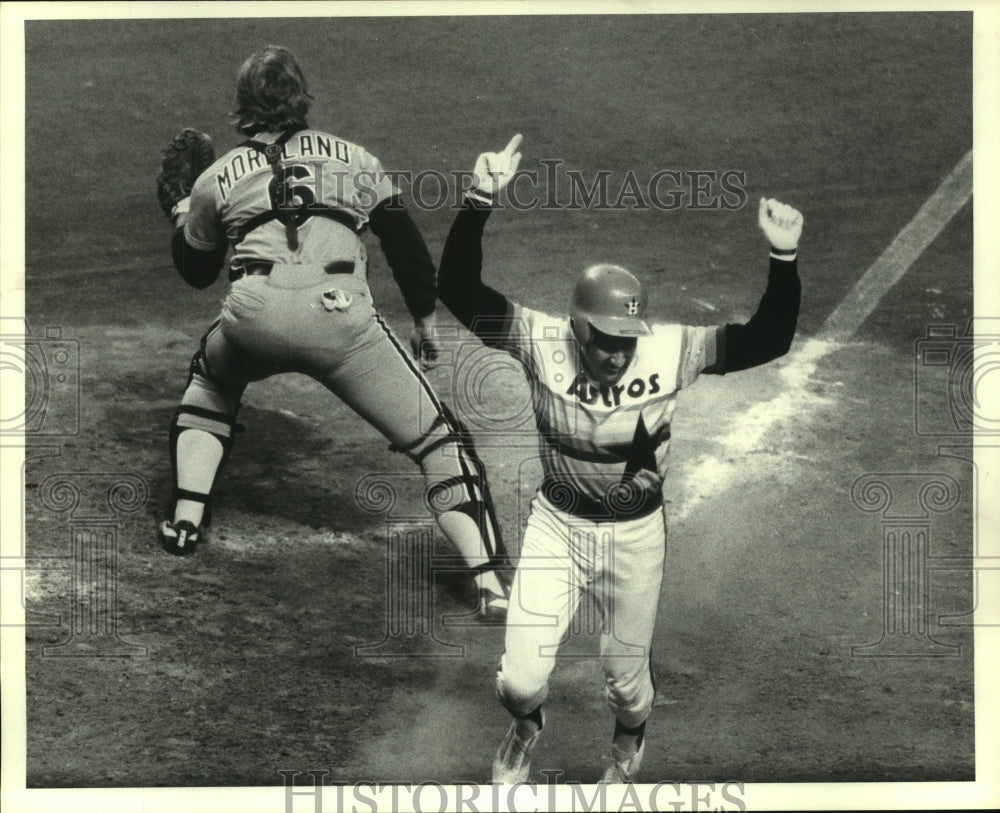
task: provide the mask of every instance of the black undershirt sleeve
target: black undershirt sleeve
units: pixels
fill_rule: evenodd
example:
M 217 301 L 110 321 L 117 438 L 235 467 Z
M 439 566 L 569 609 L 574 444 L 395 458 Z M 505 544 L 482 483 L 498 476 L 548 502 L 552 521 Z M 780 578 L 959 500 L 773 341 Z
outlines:
M 508 299 L 482 282 L 482 235 L 491 210 L 490 206 L 468 199 L 452 225 L 442 254 L 438 278 L 438 295 L 459 321 L 487 344 L 494 344 L 506 337 L 512 317 L 512 305 Z M 728 324 L 718 332 L 716 363 L 704 372 L 720 374 L 742 370 L 768 362 L 785 354 L 789 349 L 796 329 L 801 293 L 796 260 L 779 260 L 772 257 L 766 290 L 753 317 L 745 324 Z
M 412 316 L 417 319 L 427 316 L 435 310 L 436 298 L 435 268 L 426 244 L 416 225 L 398 198 L 394 196 L 376 206 L 369 216 L 369 226 L 377 238 L 406 304 Z
M 171 248 L 173 261 L 176 268 L 185 282 L 196 288 L 201 289 L 207 288 L 215 282 L 223 266 L 227 250 L 226 244 L 213 251 L 204 251 L 190 246 L 185 239 L 183 227 L 177 227 L 172 237 Z
M 491 210 L 488 204 L 467 199 L 462 209 L 457 215 L 448 235 L 442 255 L 438 278 L 438 294 L 441 300 L 461 323 L 472 331 L 488 346 L 494 345 L 506 338 L 512 318 L 512 304 L 501 294 L 483 283 L 481 278 L 483 261 L 482 235 Z
M 722 374 L 746 369 L 766 363 L 787 353 L 795 333 L 801 298 L 801 283 L 797 271 L 797 260 L 781 260 L 771 257 L 767 287 L 755 313 L 746 324 L 727 324 L 717 335 L 717 361 L 705 373 Z

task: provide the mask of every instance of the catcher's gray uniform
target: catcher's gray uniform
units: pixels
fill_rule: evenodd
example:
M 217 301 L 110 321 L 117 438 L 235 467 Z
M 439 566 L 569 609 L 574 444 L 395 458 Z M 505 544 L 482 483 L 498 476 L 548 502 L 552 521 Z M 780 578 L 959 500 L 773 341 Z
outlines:
M 218 159 L 196 182 L 184 234 L 187 245 L 209 253 L 228 240 L 236 244 L 231 264 L 233 281 L 218 324 L 211 329 L 205 342 L 201 380 L 183 404 L 200 410 L 221 408 L 225 416 L 210 428 L 230 438 L 233 406 L 246 383 L 282 372 L 306 373 L 320 381 L 401 449 L 417 445 L 443 410 L 420 371 L 376 312 L 367 282 L 367 256 L 359 235 L 372 210 L 398 195 L 378 161 L 358 146 L 317 130 L 305 129 L 293 134 L 263 133 Z M 289 246 L 288 229 L 274 201 L 279 194 L 311 197 L 304 215 L 294 214 L 295 247 Z M 265 146 L 281 142 L 287 189 L 275 193 L 273 172 L 263 155 Z M 461 476 L 459 456 L 433 455 L 436 481 Z M 433 289 L 426 279 L 407 282 L 412 300 L 433 311 Z M 195 423 L 204 428 L 211 417 L 182 408 L 179 426 Z M 443 435 L 443 422 L 434 429 Z
M 192 363 L 190 379 L 170 432 L 175 475 L 173 516 L 160 527 L 166 550 L 179 554 L 190 552 L 211 515 L 206 511 L 218 471 L 232 447 L 240 399 L 247 384 L 281 372 L 302 372 L 323 384 L 419 465 L 425 477 L 427 501 L 443 530 L 478 574 L 485 589 L 481 611 L 504 611 L 506 602 L 494 574 L 482 575 L 504 564 L 505 558 L 482 467 L 463 430 L 440 402 L 417 365 L 376 312 L 367 282 L 367 256 L 360 235 L 368 227 L 377 235 L 416 322 L 431 319 L 435 305 L 434 268 L 422 239 L 378 160 L 358 145 L 298 122 L 283 129 L 256 129 L 250 139 L 219 158 L 197 179 L 174 239 L 174 260 L 186 281 L 203 288 L 217 277 L 228 245 L 234 249 L 229 271 L 232 284 L 218 320 L 207 333 Z

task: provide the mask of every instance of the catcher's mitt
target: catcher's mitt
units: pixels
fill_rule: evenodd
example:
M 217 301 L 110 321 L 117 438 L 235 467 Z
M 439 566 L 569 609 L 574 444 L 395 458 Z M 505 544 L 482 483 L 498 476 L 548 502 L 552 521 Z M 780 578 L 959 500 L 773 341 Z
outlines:
M 175 206 L 182 200 L 190 196 L 194 183 L 198 176 L 215 161 L 215 150 L 211 137 L 191 128 L 185 128 L 175 136 L 170 144 L 163 152 L 160 172 L 156 180 L 158 201 L 168 217 L 172 215 Z

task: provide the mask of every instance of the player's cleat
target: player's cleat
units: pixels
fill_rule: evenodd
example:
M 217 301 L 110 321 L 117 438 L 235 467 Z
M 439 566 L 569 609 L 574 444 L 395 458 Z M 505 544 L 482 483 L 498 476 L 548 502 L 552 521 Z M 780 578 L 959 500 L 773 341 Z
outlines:
M 637 749 L 630 753 L 616 744 L 612 745 L 611 763 L 605 771 L 598 784 L 622 784 L 634 782 L 642 763 L 645 745 L 645 739 Z
M 526 782 L 530 772 L 531 753 L 537 742 L 544 724 L 544 713 L 542 713 L 542 727 L 538 728 L 531 726 L 527 728 L 517 720 L 513 720 L 493 760 L 492 773 L 492 783 L 510 785 Z
M 174 523 L 164 520 L 159 527 L 159 536 L 165 550 L 171 554 L 181 556 L 193 553 L 199 539 L 200 529 L 186 519 Z
M 484 621 L 490 623 L 501 623 L 505 621 L 508 609 L 508 598 L 493 591 L 487 588 L 482 588 L 479 592 L 479 605 L 477 611 L 479 618 Z

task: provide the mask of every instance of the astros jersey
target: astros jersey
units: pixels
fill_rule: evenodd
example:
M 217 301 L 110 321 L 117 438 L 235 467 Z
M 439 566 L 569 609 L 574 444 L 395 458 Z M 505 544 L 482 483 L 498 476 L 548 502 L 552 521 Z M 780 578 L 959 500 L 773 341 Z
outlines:
M 551 501 L 608 507 L 623 513 L 642 513 L 662 505 L 662 485 L 666 473 L 671 423 L 678 391 L 694 382 L 702 371 L 715 362 L 717 327 L 700 327 L 666 324 L 652 325 L 653 335 L 639 337 L 635 355 L 618 384 L 612 387 L 595 384 L 583 370 L 568 318 L 550 316 L 514 303 L 508 335 L 495 345 L 517 357 L 529 376 L 544 475 L 543 490 Z
M 184 235 L 191 246 L 205 251 L 219 248 L 227 239 L 234 244 L 237 258 L 295 264 L 324 263 L 338 259 L 353 260 L 363 249 L 357 235 L 376 206 L 398 192 L 378 160 L 361 147 L 319 130 L 305 129 L 291 135 L 283 146 L 277 175 L 262 151 L 246 143 L 226 153 L 199 177 L 192 192 L 190 217 Z M 295 206 L 296 239 L 291 246 L 283 221 L 271 216 L 290 204 Z M 276 141 L 279 134 L 262 132 L 252 140 L 265 145 Z

